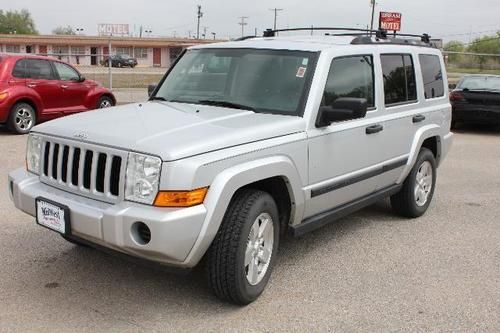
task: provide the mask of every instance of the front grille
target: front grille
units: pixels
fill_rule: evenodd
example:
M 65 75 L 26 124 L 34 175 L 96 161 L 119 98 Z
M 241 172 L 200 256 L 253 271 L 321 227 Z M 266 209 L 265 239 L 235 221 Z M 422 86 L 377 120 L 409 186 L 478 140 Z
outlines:
M 126 153 L 97 146 L 76 143 L 72 141 L 60 142 L 55 142 L 52 140 L 45 140 L 44 145 L 42 150 L 43 154 L 42 179 L 46 183 L 95 198 L 99 198 L 108 201 L 116 201 L 122 194 L 123 187 L 121 183 L 124 175 L 124 168 Z

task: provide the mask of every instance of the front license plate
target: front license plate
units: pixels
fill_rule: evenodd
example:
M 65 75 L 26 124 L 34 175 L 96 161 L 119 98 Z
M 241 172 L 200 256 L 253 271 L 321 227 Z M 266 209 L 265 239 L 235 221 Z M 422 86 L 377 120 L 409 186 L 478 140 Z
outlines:
M 36 200 L 36 204 L 37 212 L 36 219 L 38 224 L 45 227 L 58 232 L 62 234 L 69 234 L 69 210 L 68 208 L 53 202 L 41 198 Z

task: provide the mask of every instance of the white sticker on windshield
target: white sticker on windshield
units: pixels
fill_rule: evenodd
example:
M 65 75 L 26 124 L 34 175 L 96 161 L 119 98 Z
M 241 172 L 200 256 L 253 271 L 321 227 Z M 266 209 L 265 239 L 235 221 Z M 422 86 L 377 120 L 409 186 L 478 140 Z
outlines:
M 302 64 L 303 66 L 307 66 L 308 64 L 309 59 L 307 58 L 303 58 Z
M 298 71 L 297 72 L 296 77 L 302 78 L 304 77 L 306 72 L 306 68 L 304 67 L 299 67 Z

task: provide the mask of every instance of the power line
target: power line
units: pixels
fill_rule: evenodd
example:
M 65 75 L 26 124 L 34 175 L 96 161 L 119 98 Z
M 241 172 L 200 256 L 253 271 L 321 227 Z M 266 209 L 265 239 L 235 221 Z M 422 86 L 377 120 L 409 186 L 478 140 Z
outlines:
M 249 24 L 248 23 L 244 21 L 249 18 L 245 16 L 243 16 L 239 18 L 242 19 L 240 20 L 242 21 L 237 24 L 241 25 L 242 29 L 242 37 L 244 37 L 244 27 Z
M 274 30 L 278 29 L 277 28 L 277 19 L 278 13 L 279 11 L 283 11 L 285 9 L 281 8 L 272 8 L 274 9 L 269 9 L 270 11 L 274 11 Z

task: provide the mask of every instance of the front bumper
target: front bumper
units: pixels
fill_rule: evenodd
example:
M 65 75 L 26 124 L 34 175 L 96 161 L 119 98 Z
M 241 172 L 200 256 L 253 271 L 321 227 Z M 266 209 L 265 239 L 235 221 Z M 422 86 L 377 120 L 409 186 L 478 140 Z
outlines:
M 34 217 L 36 214 L 35 199 L 41 197 L 68 206 L 70 210 L 71 234 L 75 237 L 100 246 L 139 258 L 181 268 L 192 268 L 197 262 L 186 262 L 201 231 L 207 213 L 204 205 L 180 209 L 160 208 L 127 202 L 123 202 L 116 204 L 110 204 L 83 197 L 57 189 L 40 182 L 39 177 L 28 172 L 24 169 L 19 169 L 9 174 L 9 192 L 16 207 L 26 213 Z M 136 222 L 144 222 L 151 231 L 151 241 L 145 245 L 140 245 L 134 238 L 132 225 Z

